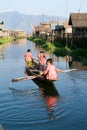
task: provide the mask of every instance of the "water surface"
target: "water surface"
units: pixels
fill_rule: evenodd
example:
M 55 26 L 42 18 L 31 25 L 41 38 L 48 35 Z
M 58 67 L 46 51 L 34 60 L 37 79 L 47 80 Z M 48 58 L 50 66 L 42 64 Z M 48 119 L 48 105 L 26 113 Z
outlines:
M 11 79 L 16 77 L 20 77 L 24 76 L 25 67 L 24 56 L 25 52 L 29 47 L 35 58 L 37 58 L 37 55 L 40 50 L 37 48 L 35 48 L 35 44 L 29 41 L 26 40 L 22 42 L 20 41 L 15 41 L 15 42 L 5 46 L 1 49 L 0 54 L 0 122 L 5 130 L 39 130 L 37 129 L 44 130 L 54 130 L 52 129 L 59 130 L 87 130 L 87 71 L 83 70 L 77 70 L 59 74 L 60 80 L 55 82 L 53 83 L 55 84 L 48 84 L 46 85 L 47 89 L 46 92 L 43 88 L 39 88 L 32 80 L 28 80 L 14 83 L 11 82 Z M 64 60 L 63 60 L 59 62 L 55 60 L 54 64 L 61 69 L 69 69 L 68 66 Z M 48 58 L 49 57 L 51 56 L 47 54 Z

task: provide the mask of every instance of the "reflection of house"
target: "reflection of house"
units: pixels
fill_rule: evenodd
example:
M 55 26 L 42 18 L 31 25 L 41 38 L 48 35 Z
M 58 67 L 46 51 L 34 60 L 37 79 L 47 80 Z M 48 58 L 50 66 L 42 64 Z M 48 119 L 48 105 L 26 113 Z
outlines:
M 72 35 L 73 37 L 84 38 L 86 37 L 87 39 L 87 13 L 71 13 L 69 19 L 69 25 L 72 25 Z

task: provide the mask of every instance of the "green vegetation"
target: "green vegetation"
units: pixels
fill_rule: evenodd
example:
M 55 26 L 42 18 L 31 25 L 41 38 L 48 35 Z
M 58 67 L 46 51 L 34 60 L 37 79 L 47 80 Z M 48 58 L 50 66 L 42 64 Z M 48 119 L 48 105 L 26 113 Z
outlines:
M 69 48 L 63 47 L 60 43 L 56 42 L 52 43 L 51 42 L 47 42 L 45 39 L 39 38 L 31 38 L 33 37 L 29 38 L 28 39 L 34 42 L 39 46 L 45 50 L 49 52 L 53 53 L 57 56 L 64 56 L 68 55 L 69 51 L 70 51 Z
M 34 37 L 27 37 L 28 40 L 33 41 L 34 39 Z
M 16 36 L 14 37 L 15 41 L 17 39 L 24 39 L 26 37 L 24 36 Z
M 45 39 L 35 38 L 33 41 L 40 46 L 42 46 L 45 42 L 46 44 L 46 40 Z
M 8 43 L 14 40 L 12 39 L 14 38 L 0 38 L 0 45 L 3 44 Z
M 84 65 L 87 65 L 87 49 L 86 48 L 82 49 L 84 48 L 79 48 L 74 50 L 73 50 L 71 54 L 74 59 L 74 60 L 81 61 L 82 61 Z
M 38 45 L 41 46 L 46 43 L 46 40 L 41 38 L 32 37 L 28 37 L 27 39 L 34 42 Z
M 57 56 L 62 56 L 63 57 L 69 54 L 69 52 L 67 48 L 57 48 L 54 50 L 54 54 Z
M 66 47 L 66 44 L 64 42 L 60 42 L 54 41 L 53 43 L 45 41 L 47 40 L 40 38 L 29 37 L 31 38 L 27 38 L 30 40 L 34 42 L 40 47 L 44 49 L 49 52 L 53 53 L 57 56 L 60 57 L 58 56 L 63 56 L 63 57 L 70 54 L 73 58 L 75 61 L 79 61 L 83 62 L 84 65 L 87 65 L 87 49 L 84 48 L 86 47 L 82 47 L 82 44 L 80 47 L 80 43 L 79 46 L 76 46 L 77 45 L 79 44 L 76 44 L 75 43 L 75 48 L 74 46 L 70 48 L 68 48 L 71 46 L 70 43 L 68 45 L 69 47 Z
M 44 49 L 47 51 L 52 52 L 53 53 L 56 48 L 55 45 L 51 44 L 53 43 L 47 42 L 45 43 L 47 44 L 43 44 L 42 47 Z

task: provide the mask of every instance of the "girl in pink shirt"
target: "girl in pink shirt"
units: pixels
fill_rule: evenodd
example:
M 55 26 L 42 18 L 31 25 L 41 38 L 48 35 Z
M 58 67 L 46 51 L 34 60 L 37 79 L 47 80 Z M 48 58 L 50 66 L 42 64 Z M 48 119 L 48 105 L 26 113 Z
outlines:
M 52 64 L 53 62 L 51 58 L 50 58 L 46 60 L 48 61 L 46 62 L 47 66 L 46 70 L 44 70 L 44 74 L 46 79 L 53 80 L 58 80 L 59 79 L 57 73 L 58 72 L 62 72 L 64 71 L 57 68 Z
M 39 64 L 40 66 L 39 65 L 39 70 L 42 70 L 43 72 L 46 62 L 46 56 L 44 52 L 45 51 L 41 51 L 38 55 Z

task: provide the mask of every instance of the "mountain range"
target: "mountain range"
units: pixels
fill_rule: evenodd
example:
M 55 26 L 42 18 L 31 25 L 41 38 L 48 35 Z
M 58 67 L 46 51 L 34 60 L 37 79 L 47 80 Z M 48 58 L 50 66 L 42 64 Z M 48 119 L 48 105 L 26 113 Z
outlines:
M 52 20 L 57 20 L 62 19 L 60 20 L 65 20 L 65 18 L 60 16 L 55 16 L 41 15 L 27 15 L 14 11 L 12 12 L 8 12 L 0 13 L 0 21 L 2 22 L 3 21 L 4 22 L 3 29 L 17 30 L 21 30 L 26 32 L 27 33 L 31 33 L 33 31 L 33 27 L 40 24 L 42 22 L 48 22 Z

